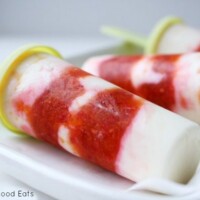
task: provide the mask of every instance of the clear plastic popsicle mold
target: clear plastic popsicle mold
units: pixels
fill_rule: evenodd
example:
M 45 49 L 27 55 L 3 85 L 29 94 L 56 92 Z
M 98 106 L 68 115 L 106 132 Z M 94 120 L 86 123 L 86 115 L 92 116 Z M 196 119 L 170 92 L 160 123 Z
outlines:
M 50 47 L 37 44 L 29 44 L 31 45 L 26 45 L 18 49 L 9 56 L 0 66 L 1 73 L 0 74 L 0 118 L 5 126 L 10 130 L 14 132 L 14 133 L 23 134 L 23 133 L 10 123 L 5 113 L 4 108 L 4 98 L 5 92 L 9 79 L 11 75 L 22 61 L 23 61 L 30 56 L 37 53 L 44 53 L 52 55 L 59 58 L 63 58 L 62 57 L 59 52 L 54 49 Z

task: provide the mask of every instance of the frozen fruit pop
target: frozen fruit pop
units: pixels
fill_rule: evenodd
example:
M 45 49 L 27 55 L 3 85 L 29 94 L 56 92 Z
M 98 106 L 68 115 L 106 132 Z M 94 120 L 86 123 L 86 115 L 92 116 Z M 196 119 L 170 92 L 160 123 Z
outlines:
M 139 48 L 143 47 L 145 54 L 170 54 L 190 52 L 196 51 L 200 51 L 200 30 L 189 26 L 184 23 L 180 18 L 174 17 L 167 17 L 159 21 L 148 38 L 143 37 L 132 32 L 128 32 L 128 31 L 113 27 L 103 27 L 102 32 L 108 35 L 119 38 L 125 41 L 131 42 L 135 46 Z
M 5 125 L 13 131 L 24 133 L 62 149 L 134 181 L 139 181 L 151 177 L 157 177 L 164 178 L 180 182 L 185 182 L 189 180 L 194 173 L 200 159 L 200 130 L 198 125 L 171 112 L 166 110 L 124 90 L 104 80 L 94 76 L 64 61 L 55 50 L 47 47 L 37 46 L 33 46 L 28 48 L 23 48 L 12 56 L 2 67 L 4 72 L 1 78 L 0 93 L 0 110 L 1 118 Z
M 160 22 L 162 27 L 162 23 L 163 25 L 163 30 L 161 27 L 160 32 L 159 34 L 158 32 L 157 41 L 156 40 L 156 33 L 155 36 L 155 41 L 152 41 L 152 44 L 151 44 L 147 47 L 146 52 L 153 53 L 165 54 L 180 53 L 192 52 L 196 51 L 200 51 L 200 30 L 189 26 L 182 22 L 183 23 L 177 23 L 177 20 L 172 18 L 168 18 L 166 22 Z M 153 33 L 152 36 L 153 38 Z
M 195 53 L 168 55 L 144 56 L 102 56 L 89 59 L 83 66 L 84 70 L 98 76 L 119 86 L 152 102 L 156 104 L 181 115 L 200 124 L 200 53 Z

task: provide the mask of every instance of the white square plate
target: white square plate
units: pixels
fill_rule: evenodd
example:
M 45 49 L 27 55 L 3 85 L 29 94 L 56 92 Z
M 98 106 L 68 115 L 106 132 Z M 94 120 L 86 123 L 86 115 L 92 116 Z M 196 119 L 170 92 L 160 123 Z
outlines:
M 200 199 L 200 175 L 197 173 L 191 183 L 187 185 L 180 185 L 175 183 L 159 180 L 148 180 L 138 185 L 128 180 L 107 171 L 99 167 L 75 157 L 63 151 L 56 149 L 49 145 L 28 137 L 23 137 L 12 133 L 0 124 L 0 169 L 4 171 L 17 179 L 46 194 L 57 199 L 65 200 L 70 199 L 76 200 L 80 199 L 87 200 L 128 200 L 135 199 L 139 200 L 174 199 L 186 200 L 193 199 Z M 109 54 L 116 50 L 116 46 L 104 49 L 67 59 L 72 63 L 80 66 L 88 57 L 101 54 Z M 141 189 L 151 190 L 163 193 L 167 193 L 171 196 L 145 191 L 141 191 Z M 132 190 L 128 189 L 133 186 Z

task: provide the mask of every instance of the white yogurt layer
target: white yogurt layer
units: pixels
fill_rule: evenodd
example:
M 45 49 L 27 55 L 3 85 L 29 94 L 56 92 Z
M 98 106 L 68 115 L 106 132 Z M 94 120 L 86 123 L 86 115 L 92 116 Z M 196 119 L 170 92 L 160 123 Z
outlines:
M 118 88 L 118 87 L 108 82 L 89 75 L 89 76 L 84 77 L 79 79 L 80 83 L 84 88 L 85 89 L 85 93 L 83 95 L 79 96 L 73 100 L 69 108 L 69 111 L 72 112 L 78 112 L 81 108 L 83 106 L 89 103 L 93 97 L 94 98 L 97 94 L 98 92 L 105 91 L 108 89 L 111 89 Z
M 135 88 L 137 88 L 146 83 L 149 84 L 157 84 L 162 81 L 162 80 L 165 76 L 165 74 L 157 73 L 159 72 L 154 71 L 153 67 L 154 65 L 154 61 L 150 58 L 152 57 L 144 57 L 144 58 L 140 60 L 134 64 L 133 65 L 131 72 L 131 77 L 132 83 Z
M 37 98 L 46 90 L 51 83 L 53 81 L 59 77 L 63 70 L 70 66 L 70 65 L 62 60 L 47 54 L 34 54 L 28 58 L 23 61 L 15 71 L 10 79 L 11 81 L 9 82 L 6 94 L 5 101 L 6 114 L 8 115 L 11 122 L 17 127 L 25 131 L 29 130 L 28 133 L 34 135 L 33 131 L 29 125 L 25 114 L 18 112 L 12 104 L 15 99 L 21 100 L 26 106 L 32 106 Z
M 188 54 L 182 55 L 176 63 L 176 71 L 174 79 L 175 94 L 176 102 L 176 106 L 174 109 L 174 111 L 200 124 L 200 53 L 191 53 L 193 54 Z M 185 109 L 183 105 L 183 100 L 184 100 L 186 104 L 186 108 Z
M 172 26 L 166 31 L 166 32 L 163 36 L 159 44 L 157 51 L 157 53 L 170 54 L 177 53 L 181 53 L 190 52 L 194 50 L 199 46 L 200 46 L 200 31 L 198 30 L 196 30 L 187 26 L 179 24 L 176 25 Z
M 140 181 L 147 178 L 156 177 L 165 178 L 180 182 L 185 182 L 189 180 L 194 173 L 200 159 L 200 128 L 194 123 L 160 107 L 156 106 L 150 102 L 146 102 L 140 110 L 127 129 L 121 142 L 121 146 L 116 163 L 118 173 L 128 178 L 136 181 Z
M 58 141 L 59 145 L 65 149 L 67 151 L 77 156 L 79 156 L 78 154 L 75 150 L 71 144 L 70 139 L 70 130 L 65 126 L 61 125 L 58 131 Z

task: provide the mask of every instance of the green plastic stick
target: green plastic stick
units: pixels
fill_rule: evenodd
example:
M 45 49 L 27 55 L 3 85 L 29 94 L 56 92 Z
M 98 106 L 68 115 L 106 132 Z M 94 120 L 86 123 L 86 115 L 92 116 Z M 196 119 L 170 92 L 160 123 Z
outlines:
M 130 42 L 136 45 L 143 47 L 145 47 L 147 40 L 147 38 L 141 36 L 136 34 L 136 33 L 131 32 L 124 30 L 120 28 L 108 26 L 104 26 L 101 28 L 101 32 L 107 35 L 114 37 L 119 38 L 125 41 Z

